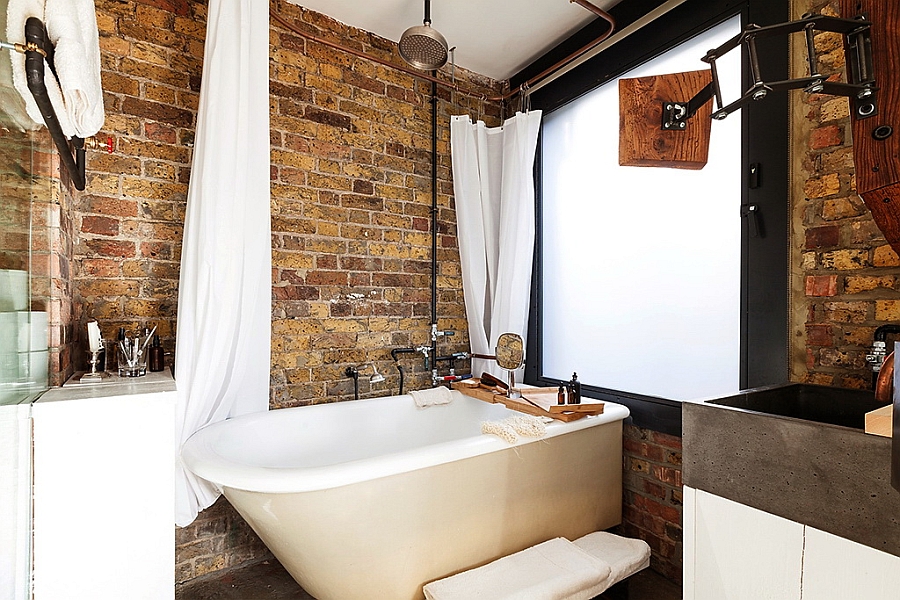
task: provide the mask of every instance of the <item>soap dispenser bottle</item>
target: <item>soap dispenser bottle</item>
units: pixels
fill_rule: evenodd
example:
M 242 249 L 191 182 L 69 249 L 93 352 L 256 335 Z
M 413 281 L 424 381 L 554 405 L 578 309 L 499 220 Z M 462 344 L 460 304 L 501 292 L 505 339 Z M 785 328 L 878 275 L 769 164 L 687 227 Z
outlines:
M 581 404 L 581 383 L 577 379 L 577 373 L 573 373 L 573 377 L 569 383 L 570 396 L 569 401 L 570 404 Z

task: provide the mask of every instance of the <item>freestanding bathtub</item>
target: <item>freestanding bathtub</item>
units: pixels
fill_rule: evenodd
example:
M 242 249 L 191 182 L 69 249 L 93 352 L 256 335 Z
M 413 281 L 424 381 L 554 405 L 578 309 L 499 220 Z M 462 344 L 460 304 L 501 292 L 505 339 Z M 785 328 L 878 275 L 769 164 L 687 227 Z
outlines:
M 558 536 L 571 539 L 618 524 L 621 519 L 622 474 L 622 421 L 629 413 L 622 405 L 607 403 L 604 414 L 568 423 L 552 421 L 544 438 L 524 438 L 512 445 L 495 436 L 481 434 L 481 423 L 520 414 L 455 392 L 451 403 L 418 409 L 409 395 L 283 409 L 239 417 L 204 428 L 186 442 L 182 454 L 185 464 L 196 474 L 216 484 L 294 578 L 318 600 L 402 600 L 423 598 L 423 584 L 462 571 Z

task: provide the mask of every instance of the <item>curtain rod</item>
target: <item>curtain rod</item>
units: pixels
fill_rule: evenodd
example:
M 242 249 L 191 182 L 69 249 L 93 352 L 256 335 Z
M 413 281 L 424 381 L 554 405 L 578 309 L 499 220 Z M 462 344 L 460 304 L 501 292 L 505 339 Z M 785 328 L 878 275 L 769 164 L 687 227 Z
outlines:
M 588 44 L 517 87 L 498 96 L 488 96 L 481 92 L 470 90 L 422 72 L 325 39 L 299 29 L 273 9 L 270 9 L 270 16 L 285 28 L 305 38 L 327 46 L 386 66 L 451 89 L 457 92 L 484 100 L 504 102 L 519 93 L 527 95 L 543 87 L 594 57 L 604 50 L 621 41 L 646 25 L 684 3 L 687 0 L 670 0 L 645 15 L 618 32 L 614 34 L 615 20 L 610 14 L 586 0 L 569 0 L 591 11 L 609 23 L 609 29 Z
M 529 85 L 526 93 L 530 94 L 556 80 L 599 54 L 610 47 L 623 40 L 655 20 L 665 15 L 688 0 L 669 0 L 611 36 L 607 35 L 589 45 L 595 47 L 583 49 L 561 62 L 566 63 L 534 85 Z M 607 34 L 612 33 L 611 29 Z M 576 2 L 579 0 L 570 0 Z

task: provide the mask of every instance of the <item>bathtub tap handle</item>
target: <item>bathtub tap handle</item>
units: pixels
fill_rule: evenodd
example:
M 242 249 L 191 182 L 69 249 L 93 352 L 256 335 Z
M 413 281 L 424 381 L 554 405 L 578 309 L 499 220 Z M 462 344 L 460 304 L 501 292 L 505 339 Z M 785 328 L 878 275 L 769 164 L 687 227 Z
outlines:
M 424 358 L 425 365 L 425 369 L 429 371 L 431 363 L 430 359 L 431 347 L 432 346 L 422 345 L 416 348 L 416 351 L 422 353 Z
M 455 332 L 452 330 L 444 330 L 442 331 L 437 329 L 437 324 L 433 322 L 431 329 L 431 338 L 434 343 L 440 337 L 447 337 L 454 336 Z

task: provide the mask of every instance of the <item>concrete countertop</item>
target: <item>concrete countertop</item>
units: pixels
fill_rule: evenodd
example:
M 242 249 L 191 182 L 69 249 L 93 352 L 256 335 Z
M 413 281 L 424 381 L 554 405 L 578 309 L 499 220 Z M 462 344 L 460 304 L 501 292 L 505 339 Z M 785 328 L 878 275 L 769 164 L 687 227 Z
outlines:
M 686 485 L 843 537 L 900 557 L 900 493 L 890 486 L 891 440 L 856 429 L 696 402 L 683 402 L 684 481 Z

